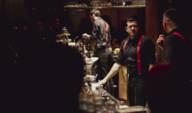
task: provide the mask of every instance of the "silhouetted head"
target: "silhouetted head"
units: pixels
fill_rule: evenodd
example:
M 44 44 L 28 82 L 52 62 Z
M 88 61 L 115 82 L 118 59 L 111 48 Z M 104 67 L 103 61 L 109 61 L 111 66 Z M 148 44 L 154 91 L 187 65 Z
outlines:
M 179 23 L 179 16 L 178 18 L 179 14 L 178 11 L 176 9 L 170 8 L 172 9 L 168 9 L 164 12 L 163 16 L 163 20 L 162 25 L 165 31 L 166 33 L 167 31 L 167 33 L 171 31 L 173 27 L 174 28 L 177 27 Z

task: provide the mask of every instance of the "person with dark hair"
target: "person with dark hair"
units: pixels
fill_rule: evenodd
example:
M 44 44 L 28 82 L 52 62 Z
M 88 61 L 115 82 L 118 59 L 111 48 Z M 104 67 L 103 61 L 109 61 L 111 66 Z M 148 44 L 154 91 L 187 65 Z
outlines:
M 160 50 L 160 53 L 162 57 L 163 61 L 158 63 L 163 64 L 170 66 L 176 67 L 184 72 L 191 69 L 189 69 L 191 62 L 191 56 L 190 52 L 191 44 L 189 40 L 185 34 L 180 28 L 182 24 L 180 23 L 183 21 L 179 21 L 180 16 L 179 12 L 175 9 L 171 8 L 172 9 L 168 9 L 164 12 L 163 17 L 162 25 L 165 32 L 165 34 L 160 34 L 156 42 L 157 48 L 158 49 Z M 186 78 L 188 76 L 183 76 L 183 78 Z M 188 75 L 187 73 L 186 75 Z
M 84 71 L 84 60 L 82 56 L 77 49 L 62 45 L 62 44 L 55 43 L 41 48 L 40 48 L 39 52 L 31 58 L 26 60 L 18 65 L 17 70 L 13 74 L 8 76 L 9 78 L 3 86 L 7 89 L 1 93 L 6 94 L 3 98 L 4 98 L 2 102 L 5 102 L 4 106 L 9 107 L 5 110 L 8 112 L 18 112 L 22 113 L 31 112 L 53 112 L 76 113 L 83 113 L 79 109 L 79 95 L 83 81 Z
M 106 74 L 109 70 L 111 66 L 113 61 L 112 58 L 111 40 L 110 25 L 102 18 L 101 17 L 101 13 L 99 9 L 93 9 L 90 11 L 90 15 L 89 15 L 93 25 L 92 32 L 91 36 L 86 33 L 83 34 L 83 37 L 90 37 L 96 40 L 95 56 L 98 57 L 99 57 L 99 59 L 97 63 L 98 64 L 96 70 L 96 71 L 98 75 L 97 79 L 103 79 Z M 113 93 L 113 82 L 112 80 L 107 83 L 106 88 L 109 92 Z
M 93 24 L 92 34 L 90 35 L 86 33 L 83 34 L 83 36 L 91 37 L 92 36 L 95 40 L 96 38 L 97 44 L 97 49 L 103 49 L 103 50 L 110 47 L 111 45 L 111 40 L 110 27 L 108 23 L 103 19 L 101 18 L 101 14 L 100 10 L 96 9 L 94 9 L 90 11 L 90 15 L 89 15 L 91 20 Z
M 100 85 L 104 84 L 109 80 L 115 75 L 116 75 L 119 70 L 120 66 L 126 66 L 128 71 L 128 97 L 129 105 L 131 106 L 138 105 L 145 106 L 146 104 L 145 85 L 145 77 L 148 71 L 154 66 L 155 62 L 155 47 L 151 40 L 150 40 L 143 35 L 139 30 L 139 23 L 136 17 L 131 17 L 127 19 L 126 24 L 126 31 L 128 35 L 127 37 L 122 43 L 120 50 L 120 54 L 119 58 L 116 63 L 114 63 L 111 69 L 104 79 L 99 82 Z
M 191 95 L 191 91 L 192 89 L 190 81 L 191 72 L 191 61 L 190 44 L 184 33 L 181 32 L 179 24 L 179 14 L 176 9 L 167 9 L 163 14 L 163 19 L 162 23 L 164 31 L 166 32 L 165 36 L 161 34 L 158 38 L 156 42 L 157 48 L 161 50 L 160 53 L 163 57 L 163 58 L 162 62 L 159 62 L 157 66 L 151 70 L 148 77 L 147 76 L 148 100 L 149 106 L 152 112 L 153 113 L 168 113 L 172 112 L 177 113 L 182 113 L 191 112 L 190 107 L 191 106 L 187 104 L 192 101 Z
M 84 60 L 82 56 L 78 51 L 77 49 L 62 45 L 63 44 L 53 44 L 53 45 L 44 49 L 45 50 L 37 61 L 37 63 L 32 66 L 37 66 L 32 68 L 34 71 L 34 68 L 37 72 L 33 74 L 37 77 L 38 80 L 33 80 L 37 83 L 33 85 L 37 88 L 33 92 L 40 94 L 38 95 L 32 95 L 32 97 L 37 99 L 39 99 L 35 101 L 40 101 L 38 105 L 42 105 L 48 111 L 50 110 L 54 112 L 62 112 L 75 113 L 79 113 L 79 96 L 78 96 L 80 92 L 83 80 L 84 72 Z M 48 106 L 50 108 L 46 108 Z
M 163 20 L 162 25 L 164 30 L 166 34 L 160 34 L 156 42 L 158 47 L 162 50 L 162 54 L 164 55 L 164 59 L 163 63 L 169 64 L 180 65 L 181 67 L 182 63 L 187 63 L 185 62 L 184 62 L 186 58 L 182 57 L 189 51 L 181 51 L 187 49 L 186 46 L 187 45 L 186 43 L 188 39 L 185 36 L 184 32 L 183 32 L 178 28 L 180 28 L 179 24 L 180 22 L 178 18 L 179 18 L 179 14 L 176 9 L 169 9 L 165 11 L 163 15 Z M 185 58 L 183 59 L 181 61 L 181 58 Z

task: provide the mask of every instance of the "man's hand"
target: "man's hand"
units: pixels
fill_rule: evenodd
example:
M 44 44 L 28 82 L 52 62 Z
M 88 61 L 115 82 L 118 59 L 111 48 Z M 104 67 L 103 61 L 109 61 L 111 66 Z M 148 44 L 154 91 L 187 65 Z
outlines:
M 157 46 L 161 48 L 162 50 L 163 48 L 163 42 L 165 38 L 165 35 L 161 34 L 160 34 L 156 41 Z
M 97 85 L 101 86 L 105 84 L 106 84 L 107 80 L 105 79 L 103 79 L 97 83 L 99 84 Z
M 82 38 L 88 39 L 92 36 L 86 33 L 83 33 L 82 36 Z
M 107 81 L 104 79 L 100 81 L 95 84 L 94 87 L 99 88 L 99 87 L 103 87 L 104 83 L 105 85 Z

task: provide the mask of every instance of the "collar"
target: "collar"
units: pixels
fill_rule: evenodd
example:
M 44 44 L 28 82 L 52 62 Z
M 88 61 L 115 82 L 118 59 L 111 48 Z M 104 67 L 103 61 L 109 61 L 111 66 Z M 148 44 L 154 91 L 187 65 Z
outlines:
M 128 39 L 131 44 L 132 43 L 136 43 L 136 45 L 141 35 L 139 32 L 136 36 L 135 34 L 135 36 L 132 40 L 129 36 Z
M 168 33 L 168 35 L 172 34 L 174 32 L 179 32 L 181 31 L 177 28 L 174 29 Z

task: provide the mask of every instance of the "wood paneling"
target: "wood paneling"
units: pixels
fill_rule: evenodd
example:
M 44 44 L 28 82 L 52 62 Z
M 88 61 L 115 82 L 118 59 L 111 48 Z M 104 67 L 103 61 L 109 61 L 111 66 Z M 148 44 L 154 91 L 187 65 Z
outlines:
M 145 9 L 146 13 L 145 12 L 146 16 L 145 14 L 146 20 L 146 35 L 152 39 L 154 42 L 158 36 L 159 32 L 159 27 L 161 23 L 160 22 L 158 9 L 156 8 L 158 8 L 157 4 L 157 0 L 146 0 L 146 11 Z

